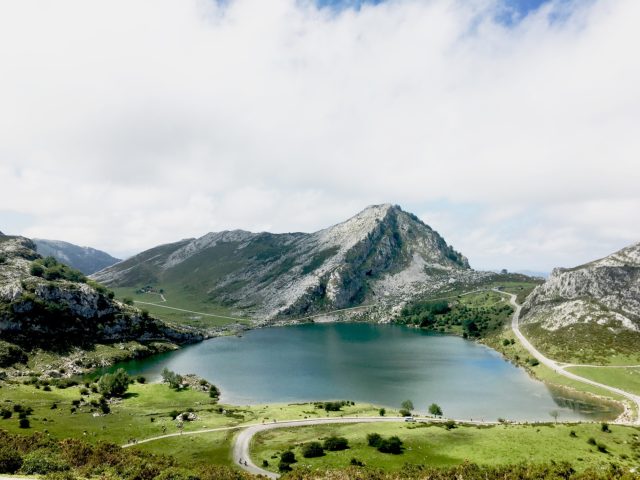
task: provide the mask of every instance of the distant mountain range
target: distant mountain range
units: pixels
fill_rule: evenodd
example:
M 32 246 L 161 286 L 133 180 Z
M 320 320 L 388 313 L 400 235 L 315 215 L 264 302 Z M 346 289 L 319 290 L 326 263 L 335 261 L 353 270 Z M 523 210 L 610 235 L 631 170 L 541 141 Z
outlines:
M 397 206 L 386 204 L 369 207 L 347 221 L 314 233 L 255 233 L 239 230 L 210 233 L 196 239 L 187 239 L 153 248 L 94 274 L 92 278 L 107 285 L 117 287 L 136 287 L 153 284 L 179 291 L 195 292 L 212 302 L 248 313 L 254 318 L 267 319 L 305 315 L 391 299 L 409 299 L 418 294 L 436 290 L 452 282 L 469 280 L 483 274 L 471 270 L 467 259 L 452 247 L 435 231 L 416 217 Z
M 83 247 L 59 240 L 33 239 L 39 253 L 43 256 L 52 256 L 59 261 L 76 269 L 87 275 L 94 273 L 121 261 L 105 252 L 89 247 Z

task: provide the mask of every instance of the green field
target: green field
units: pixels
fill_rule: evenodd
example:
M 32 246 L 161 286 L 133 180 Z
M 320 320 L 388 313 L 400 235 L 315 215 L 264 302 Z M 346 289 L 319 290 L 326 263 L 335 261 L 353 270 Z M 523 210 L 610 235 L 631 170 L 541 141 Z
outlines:
M 595 381 L 616 387 L 640 396 L 640 368 L 632 368 L 616 367 L 612 368 L 606 367 L 570 367 L 566 370 L 576 374 Z
M 157 290 L 163 289 L 166 302 L 162 302 L 160 295 L 156 293 L 137 293 L 138 288 L 126 287 L 112 289 L 118 299 L 128 298 L 140 303 L 135 304 L 140 308 L 146 310 L 154 317 L 173 323 L 192 326 L 206 330 L 236 324 L 247 325 L 251 324 L 250 318 L 243 315 L 239 315 L 238 312 L 213 302 L 208 301 L 197 294 L 179 290 L 161 285 L 153 285 Z M 171 307 L 200 313 L 183 312 L 166 307 Z
M 511 464 L 525 462 L 535 463 L 569 461 L 578 471 L 589 467 L 608 468 L 612 462 L 625 467 L 637 466 L 640 455 L 639 429 L 632 427 L 610 426 L 611 433 L 604 433 L 599 424 L 561 425 L 500 425 L 489 427 L 461 426 L 448 430 L 443 425 L 382 423 L 368 424 L 330 425 L 271 430 L 262 432 L 253 439 L 252 458 L 257 465 L 262 465 L 266 459 L 270 470 L 277 471 L 280 453 L 291 448 L 299 461 L 292 466 L 309 466 L 313 469 L 324 468 L 347 467 L 353 457 L 368 466 L 397 471 L 406 464 L 418 464 L 443 467 L 460 464 L 466 461 L 488 465 Z M 321 441 L 331 435 L 343 436 L 349 440 L 349 448 L 343 451 L 325 452 L 324 456 L 316 458 L 303 458 L 300 445 L 312 441 Z M 404 442 L 404 453 L 397 455 L 379 452 L 376 448 L 367 445 L 366 435 L 374 432 L 386 437 L 396 435 Z M 600 452 L 597 447 L 586 442 L 592 436 L 607 452 Z

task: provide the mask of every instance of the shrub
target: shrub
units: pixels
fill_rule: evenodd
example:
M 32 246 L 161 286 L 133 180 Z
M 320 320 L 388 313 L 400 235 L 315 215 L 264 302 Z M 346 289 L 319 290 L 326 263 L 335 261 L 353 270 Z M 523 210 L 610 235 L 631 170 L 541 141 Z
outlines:
M 577 435 L 575 431 L 573 430 L 571 430 L 570 433 L 570 437 L 575 438 L 577 437 Z
M 84 395 L 89 395 L 89 389 L 84 387 L 79 390 L 80 395 L 86 396 Z
M 22 465 L 23 461 L 18 451 L 15 450 L 7 445 L 0 448 L 0 473 L 5 474 L 12 474 L 18 471 Z
M 290 450 L 287 450 L 281 454 L 281 461 L 284 462 L 289 463 L 289 464 L 297 462 L 294 452 Z
M 397 436 L 393 436 L 387 439 L 383 439 L 381 443 L 378 447 L 378 450 L 383 453 L 399 454 L 402 453 L 402 449 L 403 443 Z
M 344 450 L 348 448 L 348 440 L 343 437 L 331 436 L 326 438 L 324 442 L 324 448 L 330 451 L 339 451 Z
M 386 412 L 386 409 L 384 408 L 380 408 L 379 411 L 379 415 L 381 416 L 385 416 Z
M 147 383 L 146 382 L 146 378 L 143 376 L 140 375 L 136 377 L 136 381 L 141 384 Z
M 381 435 L 377 433 L 371 433 L 367 435 L 367 442 L 369 446 L 375 447 L 379 447 L 383 439 Z
M 443 414 L 441 407 L 437 404 L 433 403 L 429 406 L 429 408 L 428 410 L 431 415 L 438 416 L 442 416 Z
M 404 409 L 400 409 L 399 411 L 400 415 L 404 417 L 408 417 L 411 416 L 411 412 L 408 410 Z
M 131 379 L 124 369 L 120 368 L 115 373 L 102 375 L 98 382 L 98 390 L 105 396 L 122 396 L 128 388 Z
M 364 466 L 364 463 L 356 458 L 355 457 L 350 459 L 350 465 L 356 466 L 360 466 L 360 467 Z
M 175 372 L 172 371 L 166 368 L 164 368 L 161 374 L 163 382 L 168 383 L 171 388 L 178 389 L 181 387 L 183 381 L 183 377 Z
M 0 417 L 3 419 L 8 419 L 12 417 L 13 413 L 12 411 L 6 408 L 2 408 L 1 410 L 0 408 Z
M 132 306 L 134 302 L 132 301 L 134 300 L 128 297 L 124 297 L 126 298 L 123 298 L 122 302 L 127 305 Z
M 590 437 L 587 441 L 588 444 L 591 445 L 595 446 L 596 445 L 596 441 L 594 437 Z
M 280 462 L 278 467 L 280 472 L 290 472 L 292 469 L 289 463 L 288 463 L 281 461 Z
M 219 398 L 220 394 L 220 390 L 214 385 L 210 385 L 209 388 L 209 395 L 210 397 L 215 399 Z
M 597 450 L 602 453 L 608 453 L 607 447 L 605 444 L 598 442 L 596 446 Z
M 25 417 L 26 418 L 21 418 L 19 421 L 19 426 L 20 428 L 25 429 L 30 428 L 30 423 L 29 419 Z
M 30 270 L 30 274 L 33 276 L 42 277 L 44 274 L 44 269 L 42 265 L 35 263 L 33 265 L 32 263 Z
M 603 422 L 601 425 L 601 431 L 607 433 L 611 433 L 611 431 L 608 424 Z
M 444 427 L 448 430 L 450 430 L 456 428 L 456 424 L 455 421 L 451 420 L 446 420 L 448 421 L 444 422 Z
M 324 455 L 324 449 L 322 445 L 316 441 L 304 444 L 302 448 L 302 453 L 303 457 L 308 458 L 320 457 Z
M 49 452 L 45 450 L 36 450 L 24 456 L 21 472 L 30 475 L 38 474 L 45 475 L 54 472 L 59 472 L 69 470 L 69 466 L 60 459 Z
M 265 468 L 269 466 L 269 464 L 268 460 L 264 459 L 262 462 L 262 467 L 266 467 Z

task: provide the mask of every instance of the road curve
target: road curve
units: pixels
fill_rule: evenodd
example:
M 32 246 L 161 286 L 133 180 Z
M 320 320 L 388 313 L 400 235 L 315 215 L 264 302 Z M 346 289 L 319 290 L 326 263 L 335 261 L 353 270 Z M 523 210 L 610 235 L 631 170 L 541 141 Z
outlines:
M 556 373 L 565 377 L 584 383 L 599 387 L 625 397 L 630 400 L 636 405 L 637 411 L 635 420 L 630 423 L 640 424 L 640 396 L 631 393 L 615 387 L 597 382 L 565 370 L 568 365 L 562 364 L 548 358 L 535 348 L 522 333 L 519 328 L 519 322 L 521 307 L 516 301 L 517 295 L 495 289 L 496 292 L 509 296 L 510 302 L 515 309 L 512 319 L 511 327 L 514 333 L 518 339 L 528 352 L 541 363 L 551 369 Z
M 242 430 L 235 439 L 233 447 L 233 461 L 244 470 L 255 475 L 262 475 L 275 480 L 279 475 L 261 468 L 253 463 L 250 456 L 250 443 L 254 435 L 262 431 L 280 428 L 345 423 L 359 423 L 404 422 L 406 417 L 379 417 L 344 417 L 312 419 L 285 421 L 274 423 L 266 423 L 258 425 L 252 425 Z

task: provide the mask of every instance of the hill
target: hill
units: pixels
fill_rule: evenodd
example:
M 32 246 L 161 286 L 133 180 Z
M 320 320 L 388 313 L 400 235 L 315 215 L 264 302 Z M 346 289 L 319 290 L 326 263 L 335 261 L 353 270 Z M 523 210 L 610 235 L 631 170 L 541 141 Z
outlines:
M 546 282 L 534 290 L 523 305 L 521 322 L 523 328 L 538 347 L 554 359 L 581 363 L 606 362 L 617 357 L 622 361 L 638 361 L 640 357 L 637 346 L 640 339 L 640 242 L 602 259 L 569 269 L 555 268 Z
M 57 240 L 32 239 L 37 248 L 37 252 L 43 256 L 51 256 L 55 258 L 60 262 L 70 266 L 80 271 L 86 275 L 89 275 L 121 261 L 103 251 L 88 247 L 83 247 L 66 242 Z
M 92 278 L 112 287 L 142 288 L 151 285 L 183 294 L 195 294 L 211 303 L 260 319 L 288 318 L 379 302 L 398 303 L 428 291 L 434 291 L 452 283 L 468 281 L 481 274 L 470 269 L 467 259 L 453 248 L 435 231 L 416 217 L 397 206 L 387 204 L 371 206 L 343 223 L 312 233 L 255 233 L 239 230 L 210 233 L 196 239 L 188 239 L 154 248 L 94 274 Z
M 154 352 L 161 348 L 172 348 L 173 344 L 187 343 L 203 339 L 201 334 L 187 329 L 170 326 L 134 307 L 115 300 L 113 293 L 98 283 L 89 280 L 80 272 L 60 263 L 51 257 L 44 258 L 37 253 L 35 242 L 23 237 L 13 237 L 0 235 L 0 367 L 7 367 L 27 361 L 40 352 L 52 352 L 59 356 L 67 356 L 75 351 L 77 361 L 71 370 L 94 366 L 87 363 L 87 351 L 96 349 L 98 345 L 120 345 L 116 349 L 119 357 L 126 356 L 127 347 L 122 342 L 134 342 L 128 345 L 140 355 Z M 95 360 L 99 362 L 109 361 L 104 354 Z

